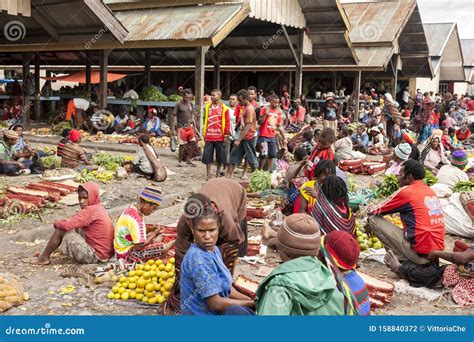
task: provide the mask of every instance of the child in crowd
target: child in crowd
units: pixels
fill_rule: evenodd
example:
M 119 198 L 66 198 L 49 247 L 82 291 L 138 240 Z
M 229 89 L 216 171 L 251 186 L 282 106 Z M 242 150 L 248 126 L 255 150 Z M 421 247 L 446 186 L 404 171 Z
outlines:
M 400 142 L 401 138 L 401 133 L 400 118 L 399 120 L 398 118 L 394 120 L 393 130 L 392 134 L 392 138 L 391 138 L 393 146 L 397 146 Z

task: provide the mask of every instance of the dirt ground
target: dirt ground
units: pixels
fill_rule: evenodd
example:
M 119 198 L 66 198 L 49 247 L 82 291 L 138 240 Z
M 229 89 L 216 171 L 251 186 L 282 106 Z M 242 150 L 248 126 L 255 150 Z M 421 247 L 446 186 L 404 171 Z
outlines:
M 0 235 L 4 238 L 0 239 L 0 272 L 10 272 L 16 274 L 24 284 L 30 298 L 27 302 L 6 312 L 5 315 L 150 315 L 157 314 L 157 307 L 140 304 L 134 301 L 115 301 L 105 298 L 110 287 L 100 286 L 86 287 L 79 279 L 59 276 L 61 271 L 73 263 L 57 251 L 52 256 L 52 264 L 47 266 L 35 266 L 23 263 L 21 259 L 42 251 L 53 230 L 52 221 L 66 217 L 78 210 L 78 206 L 66 207 L 60 205 L 56 208 L 46 210 L 38 217 L 9 222 L 0 220 Z M 161 184 L 165 197 L 162 208 L 148 218 L 147 223 L 155 223 L 170 224 L 176 222 L 181 212 L 184 199 L 204 183 L 205 168 L 200 162 L 196 168 L 188 167 L 178 168 L 176 158 L 168 155 L 160 158 L 176 174 L 169 177 L 167 181 Z M 375 315 L 468 315 L 474 313 L 472 309 L 458 307 L 449 298 L 438 303 L 415 297 L 395 293 L 391 304 L 375 311 Z M 125 207 L 136 199 L 138 193 L 146 183 L 146 179 L 133 176 L 123 180 L 116 180 L 108 184 L 100 184 L 101 189 L 106 191 L 102 197 L 102 201 L 113 218 L 118 217 Z M 373 261 L 363 261 L 360 266 L 360 270 L 382 279 L 397 280 L 384 264 Z M 258 281 L 263 279 L 255 275 L 257 268 L 239 260 L 235 275 L 241 274 Z M 0 182 L 18 185 L 38 180 L 37 176 L 23 176 L 15 178 L 0 178 Z M 279 262 L 276 253 L 269 250 L 266 259 L 267 266 L 275 266 Z M 249 224 L 249 236 L 260 235 L 260 228 Z M 367 184 L 374 180 L 370 177 L 358 177 L 358 182 Z M 61 288 L 73 285 L 75 289 L 69 293 L 61 294 Z M 448 238 L 447 249 L 452 247 L 453 238 Z

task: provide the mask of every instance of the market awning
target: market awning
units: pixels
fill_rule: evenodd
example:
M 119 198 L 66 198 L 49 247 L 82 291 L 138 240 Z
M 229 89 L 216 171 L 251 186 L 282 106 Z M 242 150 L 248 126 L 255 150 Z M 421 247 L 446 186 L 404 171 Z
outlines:
M 62 76 L 50 77 L 42 77 L 42 79 L 48 80 L 52 80 L 56 81 L 57 80 L 69 82 L 82 83 L 86 83 L 86 71 L 81 71 L 71 74 Z M 126 74 L 107 73 L 107 82 L 111 82 L 116 81 L 123 78 L 127 76 Z M 99 71 L 91 71 L 91 84 L 96 84 L 100 83 L 100 75 Z

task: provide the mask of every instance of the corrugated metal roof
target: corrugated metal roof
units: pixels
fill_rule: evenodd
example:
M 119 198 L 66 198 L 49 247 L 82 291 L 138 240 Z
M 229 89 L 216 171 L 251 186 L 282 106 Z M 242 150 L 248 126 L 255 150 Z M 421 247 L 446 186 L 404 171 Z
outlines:
M 393 47 L 356 47 L 355 51 L 359 60 L 359 66 L 364 67 L 371 67 L 378 68 L 376 67 L 382 68 L 381 67 L 385 68 L 388 64 L 393 53 Z
M 146 9 L 114 12 L 116 17 L 125 27 L 129 32 L 125 41 L 167 40 L 193 40 L 205 38 L 212 38 L 225 23 L 242 9 L 242 4 L 222 4 L 220 5 L 192 6 L 184 7 L 169 7 L 157 9 Z
M 460 40 L 464 61 L 464 66 L 474 66 L 474 39 L 462 39 Z
M 455 27 L 455 23 L 424 23 L 423 26 L 425 33 L 426 39 L 428 44 L 430 56 L 436 56 L 441 57 L 449 39 L 451 38 L 451 34 Z
M 397 39 L 409 14 L 413 11 L 416 5 L 416 0 L 402 0 L 398 1 L 390 1 L 358 3 L 344 3 L 343 7 L 349 19 L 351 27 L 350 36 L 351 40 L 354 44 L 358 43 L 375 42 L 392 42 Z
M 306 20 L 301 8 L 297 0 L 249 0 L 251 11 L 250 16 L 260 20 L 263 20 L 292 27 L 303 28 L 306 26 Z

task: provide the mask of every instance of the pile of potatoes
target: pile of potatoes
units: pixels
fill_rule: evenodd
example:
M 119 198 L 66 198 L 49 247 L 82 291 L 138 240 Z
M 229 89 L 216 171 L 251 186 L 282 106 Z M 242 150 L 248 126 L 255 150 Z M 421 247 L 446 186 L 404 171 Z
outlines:
M 153 146 L 160 148 L 169 148 L 170 146 L 170 141 L 171 141 L 170 137 L 165 136 L 163 137 L 154 137 L 150 138 L 150 144 Z
M 28 294 L 23 292 L 23 287 L 13 274 L 4 274 L 0 276 L 0 313 L 6 311 L 14 306 L 20 305 L 24 301 L 29 299 Z

